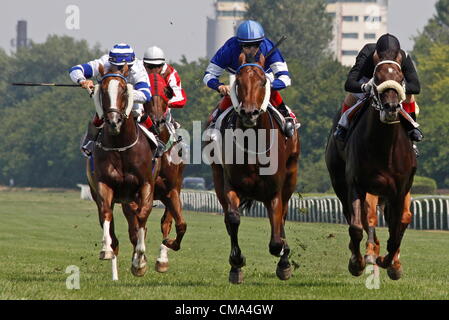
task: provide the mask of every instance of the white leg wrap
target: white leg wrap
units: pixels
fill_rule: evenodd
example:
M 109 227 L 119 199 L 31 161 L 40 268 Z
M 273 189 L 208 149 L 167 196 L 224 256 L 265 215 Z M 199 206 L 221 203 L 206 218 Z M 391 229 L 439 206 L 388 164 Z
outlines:
M 140 253 L 144 253 L 146 249 L 145 244 L 145 229 L 143 228 L 139 228 L 138 233 L 138 241 L 136 247 L 136 251 Z
M 109 252 L 113 251 L 111 246 L 112 242 L 112 241 L 109 231 L 110 233 L 110 221 L 104 221 L 103 226 L 103 246 L 102 251 Z
M 162 244 L 160 246 L 160 254 L 158 258 L 157 257 L 157 261 L 162 263 L 167 262 L 168 262 L 168 252 L 169 248 Z

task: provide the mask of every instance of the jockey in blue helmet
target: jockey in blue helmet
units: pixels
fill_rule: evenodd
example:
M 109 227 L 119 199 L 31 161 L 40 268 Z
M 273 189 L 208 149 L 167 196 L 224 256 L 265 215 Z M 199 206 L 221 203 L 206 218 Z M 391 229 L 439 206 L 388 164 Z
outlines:
M 133 96 L 134 102 L 133 109 L 133 113 L 145 127 L 155 133 L 154 127 L 150 117 L 147 116 L 143 108 L 143 103 L 151 101 L 151 94 L 149 81 L 147 73 L 142 64 L 136 58 L 133 48 L 127 44 L 121 43 L 113 46 L 109 53 L 95 60 L 72 67 L 69 72 L 72 81 L 79 84 L 90 92 L 94 91 L 94 82 L 90 79 L 94 78 L 99 82 L 102 77 L 99 70 L 101 64 L 103 66 L 106 73 L 115 68 L 120 70 L 127 63 L 129 70 L 126 81 L 134 86 Z M 105 121 L 96 114 L 89 126 L 81 147 L 82 152 L 87 156 L 91 155 L 95 141 L 102 126 Z M 163 147 L 160 144 L 158 151 Z
M 213 116 L 212 125 L 221 113 L 232 105 L 230 97 L 230 87 L 219 81 L 219 76 L 226 70 L 234 75 L 239 66 L 239 57 L 242 52 L 247 53 L 254 53 L 257 59 L 261 53 L 266 57 L 264 69 L 271 83 L 271 89 L 270 103 L 279 110 L 282 115 L 288 120 L 284 131 L 288 135 L 293 135 L 294 126 L 292 124 L 296 119 L 295 115 L 284 103 L 279 91 L 291 85 L 291 81 L 286 62 L 280 52 L 277 48 L 267 57 L 268 52 L 275 46 L 272 41 L 265 37 L 265 33 L 263 28 L 258 22 L 251 20 L 246 20 L 239 25 L 235 36 L 230 38 L 226 42 L 216 53 L 212 58 L 205 72 L 203 82 L 210 88 L 217 91 L 224 96 L 217 110 Z

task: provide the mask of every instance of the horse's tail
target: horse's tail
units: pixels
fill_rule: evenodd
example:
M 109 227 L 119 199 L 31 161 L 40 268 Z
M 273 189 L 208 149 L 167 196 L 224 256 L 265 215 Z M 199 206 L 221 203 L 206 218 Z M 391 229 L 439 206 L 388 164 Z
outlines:
M 239 211 L 242 212 L 246 210 L 246 211 L 250 211 L 254 203 L 254 200 L 246 199 L 245 199 L 240 203 L 239 207 Z

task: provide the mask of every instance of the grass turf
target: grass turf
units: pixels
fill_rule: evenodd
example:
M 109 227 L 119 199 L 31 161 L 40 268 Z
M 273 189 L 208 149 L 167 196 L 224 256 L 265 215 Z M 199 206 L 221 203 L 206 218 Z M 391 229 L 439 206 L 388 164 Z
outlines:
M 180 252 L 169 252 L 170 270 L 163 275 L 154 271 L 154 265 L 161 239 L 160 224 L 161 210 L 154 208 L 147 225 L 147 256 L 150 269 L 143 278 L 135 278 L 130 271 L 132 248 L 128 237 L 126 221 L 118 205 L 115 210 L 115 223 L 120 244 L 119 265 L 119 282 L 111 282 L 111 262 L 98 260 L 102 234 L 98 221 L 96 207 L 93 202 L 79 200 L 79 192 L 3 191 L 0 196 L 0 299 L 199 299 L 300 300 L 309 299 L 449 299 L 448 259 L 449 255 L 449 232 L 406 230 L 401 251 L 401 259 L 404 269 L 403 278 L 398 281 L 389 280 L 385 270 L 380 270 L 380 290 L 369 290 L 365 285 L 369 274 L 355 278 L 346 270 L 350 253 L 348 249 L 349 236 L 345 225 L 287 222 L 286 227 L 287 240 L 292 250 L 290 261 L 296 266 L 291 279 L 287 281 L 278 280 L 275 274 L 278 258 L 271 256 L 268 250 L 270 231 L 269 221 L 265 218 L 242 217 L 239 234 L 240 246 L 248 261 L 244 269 L 244 283 L 240 285 L 228 284 L 230 241 L 225 228 L 222 216 L 204 213 L 184 212 L 188 227 Z M 80 290 L 70 290 L 66 289 L 66 267 L 76 265 L 80 270 Z M 388 235 L 386 228 L 379 228 L 378 232 L 381 242 L 381 251 L 384 255 Z

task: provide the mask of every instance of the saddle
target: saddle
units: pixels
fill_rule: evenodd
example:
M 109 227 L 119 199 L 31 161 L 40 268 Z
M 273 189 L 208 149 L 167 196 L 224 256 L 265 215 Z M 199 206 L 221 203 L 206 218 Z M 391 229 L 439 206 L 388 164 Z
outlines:
M 236 123 L 238 115 L 233 108 L 228 108 L 220 115 L 212 128 L 222 132 L 227 129 L 232 129 L 233 131 L 236 127 Z M 269 103 L 267 110 L 271 116 L 278 124 L 280 128 L 285 128 L 286 120 L 284 116 L 274 107 Z M 300 127 L 300 123 L 296 121 L 295 126 L 296 131 Z M 212 138 L 213 134 L 211 137 Z

